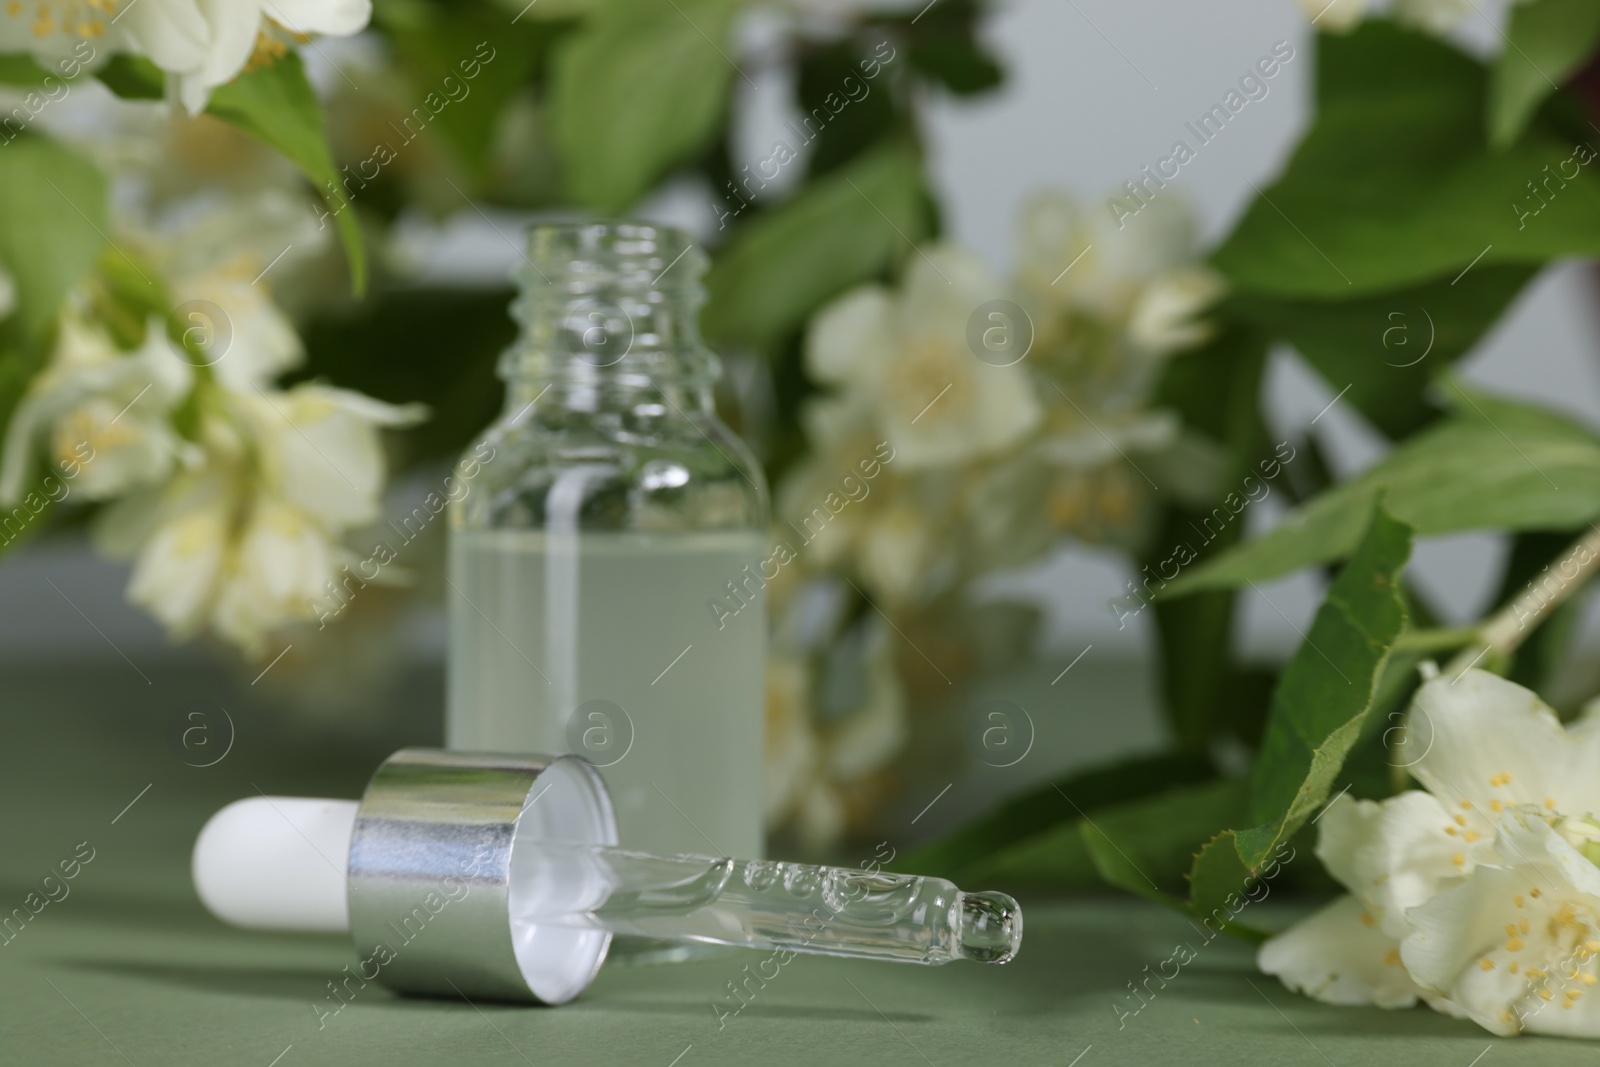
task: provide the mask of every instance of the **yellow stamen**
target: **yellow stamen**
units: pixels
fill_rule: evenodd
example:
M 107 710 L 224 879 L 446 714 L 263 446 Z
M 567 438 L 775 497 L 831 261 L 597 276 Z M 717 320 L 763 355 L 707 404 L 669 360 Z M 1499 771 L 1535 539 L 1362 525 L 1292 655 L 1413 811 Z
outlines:
M 1525 946 L 1524 942 L 1519 938 L 1514 936 L 1507 939 L 1505 946 L 1506 951 L 1514 953 L 1522 950 Z
M 1483 958 L 1478 962 L 1482 971 L 1489 971 L 1495 969 L 1495 964 L 1493 960 L 1487 958 Z
M 1520 908 L 1524 907 L 1524 898 L 1520 895 L 1514 895 L 1513 900 L 1515 907 Z
M 1502 811 L 1504 807 L 1503 802 L 1497 798 L 1495 798 L 1490 801 L 1491 810 L 1497 813 Z
M 1554 810 L 1557 808 L 1557 804 L 1554 798 L 1550 797 L 1546 797 L 1543 802 L 1545 807 L 1550 810 Z
M 253 50 L 246 63 L 244 70 L 248 72 L 271 66 L 288 53 L 288 45 L 277 37 L 262 31 L 258 31 Z
M 1371 927 L 1375 924 L 1372 916 L 1368 913 L 1364 912 L 1360 916 L 1360 921 L 1364 926 Z
M 1502 772 L 1492 775 L 1489 779 L 1489 784 L 1493 787 L 1498 787 L 1508 784 L 1512 779 L 1512 775 L 1508 772 Z
M 1452 855 L 1452 863 L 1456 866 L 1460 867 L 1464 865 L 1465 861 L 1464 855 L 1460 853 L 1456 853 Z
M 1476 832 L 1472 830 L 1465 830 L 1462 834 L 1463 839 L 1470 843 L 1479 839 L 1480 835 Z

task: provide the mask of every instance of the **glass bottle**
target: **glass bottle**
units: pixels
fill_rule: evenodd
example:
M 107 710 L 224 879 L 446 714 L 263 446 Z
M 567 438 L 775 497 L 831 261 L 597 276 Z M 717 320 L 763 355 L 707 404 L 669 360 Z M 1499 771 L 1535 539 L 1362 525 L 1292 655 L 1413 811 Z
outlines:
M 450 514 L 447 746 L 460 750 L 574 753 L 600 768 L 612 793 L 623 847 L 659 852 L 762 856 L 762 737 L 765 637 L 763 560 L 769 500 L 760 467 L 744 444 L 716 417 L 711 397 L 720 364 L 697 334 L 705 257 L 681 231 L 631 221 L 533 226 L 512 312 L 524 331 L 498 364 L 507 386 L 505 412 L 464 455 L 456 470 L 461 489 Z

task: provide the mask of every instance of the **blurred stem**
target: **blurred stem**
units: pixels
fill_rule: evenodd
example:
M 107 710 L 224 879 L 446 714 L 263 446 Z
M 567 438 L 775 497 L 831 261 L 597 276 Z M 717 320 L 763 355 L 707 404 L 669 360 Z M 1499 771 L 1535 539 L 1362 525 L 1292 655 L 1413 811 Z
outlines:
M 1478 626 L 1475 639 L 1452 660 L 1445 672 L 1458 677 L 1487 656 L 1491 662 L 1508 663 L 1511 656 L 1548 616 L 1580 589 L 1600 568 L 1600 525 L 1593 528 L 1555 559 L 1503 608 Z
M 1392 647 L 1393 652 L 1432 652 L 1456 649 L 1478 640 L 1480 633 L 1480 627 L 1463 627 L 1459 628 L 1428 628 L 1405 631 L 1396 638 Z

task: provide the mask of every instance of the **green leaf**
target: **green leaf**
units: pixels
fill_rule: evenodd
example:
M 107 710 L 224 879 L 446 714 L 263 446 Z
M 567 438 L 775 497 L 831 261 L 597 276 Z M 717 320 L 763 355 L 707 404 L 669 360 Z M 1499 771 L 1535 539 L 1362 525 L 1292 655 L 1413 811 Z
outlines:
M 165 75 L 152 61 L 144 57 L 123 53 L 117 53 L 95 71 L 95 76 L 115 94 L 125 99 L 145 100 L 150 99 L 158 100 L 164 97 Z
M 299 56 L 291 52 L 272 64 L 243 73 L 212 93 L 207 112 L 241 129 L 284 155 L 309 178 L 329 207 L 348 257 L 353 287 L 359 295 L 366 287 L 366 262 L 358 222 L 328 147 L 320 105 L 307 79 Z M 137 100 L 163 98 L 165 75 L 147 58 L 118 54 L 96 71 L 97 78 L 121 98 Z
M 1389 516 L 1380 505 L 1372 509 L 1370 522 L 1360 545 L 1331 587 L 1307 637 L 1280 679 L 1252 784 L 1250 817 L 1259 822 L 1278 821 L 1271 844 L 1306 821 L 1327 795 L 1327 787 L 1359 729 L 1361 717 L 1372 702 L 1391 644 L 1404 627 L 1406 616 L 1397 581 L 1411 551 L 1411 528 Z
M 1003 81 L 1003 71 L 998 62 L 983 50 L 977 39 L 977 26 L 984 13 L 982 6 L 974 0 L 943 0 L 925 11 L 908 27 L 907 38 L 910 65 L 919 72 L 939 82 L 951 92 L 960 95 L 973 95 L 995 88 Z
M 1006 800 L 993 811 L 940 840 L 902 855 L 895 865 L 897 869 L 957 878 L 1030 840 L 1043 838 L 1064 827 L 1069 839 L 1085 813 L 1095 815 L 1111 807 L 1142 800 L 1162 789 L 1202 784 L 1215 776 L 1209 760 L 1193 753 L 1166 753 L 1130 759 L 1068 776 Z M 1066 846 L 1073 855 L 1061 869 L 1074 871 L 1077 883 L 1093 882 L 1081 840 L 1070 839 Z
M 867 48 L 867 40 L 847 38 L 836 43 L 807 49 L 799 62 L 795 82 L 795 104 L 801 114 L 798 121 L 787 127 L 781 141 L 793 150 L 808 149 L 805 171 L 812 179 L 832 171 L 893 138 L 913 135 L 910 113 L 896 104 L 895 86 L 905 61 L 897 56 L 885 40 L 873 41 L 877 48 Z M 737 191 L 744 173 L 729 175 Z M 732 193 L 725 197 L 731 205 L 739 203 Z M 876 70 L 876 78 L 867 78 L 867 72 Z
M 1548 122 L 1536 120 L 1522 139 L 1502 153 L 1488 151 L 1483 126 L 1488 77 L 1482 64 L 1431 36 L 1372 19 L 1348 36 L 1320 35 L 1317 119 L 1296 150 L 1283 175 L 1257 198 L 1212 260 L 1240 292 L 1290 298 L 1341 299 L 1415 286 L 1495 264 L 1538 265 L 1563 256 L 1600 254 L 1600 182 L 1589 146 L 1577 146 Z
M 311 180 L 327 204 L 337 226 L 347 257 L 353 288 L 358 295 L 366 289 L 366 262 L 358 221 L 331 154 L 325 134 L 322 112 L 298 54 L 291 52 L 272 63 L 246 72 L 212 92 L 207 112 L 234 125 L 283 154 Z
M 1244 907 L 1238 902 L 1247 895 L 1245 889 L 1253 879 L 1272 880 L 1278 866 L 1298 857 L 1291 849 L 1289 856 L 1275 855 L 1259 870 L 1252 870 L 1241 861 L 1236 842 L 1236 831 L 1227 830 L 1206 843 L 1194 858 L 1189 876 L 1190 890 L 1190 914 L 1217 920 L 1220 926 L 1256 939 L 1248 929 L 1241 929 L 1230 920 Z
M 1195 909 L 1210 913 L 1281 852 L 1290 837 L 1310 820 L 1327 799 L 1346 758 L 1358 739 L 1377 696 L 1393 642 L 1407 623 L 1398 580 L 1411 552 L 1411 529 L 1374 504 L 1360 546 L 1332 584 L 1308 634 L 1281 677 L 1251 783 L 1248 829 L 1230 830 L 1205 845 L 1190 875 Z
M 1505 43 L 1491 74 L 1487 120 L 1490 143 L 1499 150 L 1515 142 L 1541 103 L 1584 64 L 1600 39 L 1600 3 L 1595 0 L 1539 0 L 1512 5 Z
M 36 339 L 53 324 L 60 305 L 69 290 L 89 273 L 106 242 L 106 183 L 96 167 L 54 141 L 23 133 L 0 148 L 0 260 L 15 281 L 17 296 L 16 318 L 24 334 Z
M 40 86 L 47 77 L 52 76 L 52 72 L 41 66 L 30 54 L 2 54 L 0 58 L 0 84 L 28 87 Z
M 629 206 L 671 168 L 708 147 L 720 128 L 735 67 L 726 53 L 737 0 L 607 0 L 554 52 L 549 102 L 555 142 L 564 165 L 567 188 L 575 200 L 604 212 L 618 212 Z
M 1245 782 L 1231 779 L 1165 791 L 1159 795 L 1082 819 L 1077 828 L 1096 870 L 1107 883 L 1155 902 L 1182 907 L 1185 877 L 1199 848 L 1221 827 L 1243 816 L 1247 790 Z
M 505 105 L 522 90 L 556 35 L 548 23 L 530 17 L 508 24 L 506 15 L 494 8 L 473 6 L 448 10 L 423 7 L 423 17 L 412 20 L 385 18 L 383 28 L 409 72 L 418 106 L 425 109 L 426 128 L 435 132 L 480 184 L 487 177 L 492 149 Z
M 1575 528 L 1600 518 L 1600 441 L 1585 427 L 1546 409 L 1454 389 L 1455 414 L 1402 443 L 1378 464 L 1297 508 L 1265 535 L 1228 551 L 1171 582 L 1160 595 L 1173 596 L 1271 578 L 1348 556 L 1359 543 L 1372 502 L 1382 495 L 1386 509 L 1422 537 L 1483 528 L 1518 530 Z
M 959 877 L 970 883 L 1007 887 L 1047 886 L 1053 889 L 1090 889 L 1107 883 L 1163 904 L 1181 904 L 1185 879 L 1197 849 L 1219 828 L 1243 818 L 1248 789 L 1243 781 L 1215 779 L 1197 784 L 1175 786 L 1158 781 L 1158 792 L 1090 810 L 1069 791 L 1055 796 L 1056 806 L 1067 817 L 1049 829 L 998 850 L 962 869 Z M 909 859 L 896 866 L 912 870 Z
M 707 335 L 720 342 L 746 342 L 768 349 L 824 302 L 852 286 L 881 276 L 900 256 L 913 253 L 910 245 L 930 231 L 918 157 L 908 147 L 892 146 L 875 150 L 802 189 L 795 197 L 744 225 L 718 253 L 707 276 L 708 301 L 701 320 Z
M 1531 266 L 1478 266 L 1454 283 L 1447 278 L 1404 290 L 1347 300 L 1296 300 L 1241 296 L 1226 303 L 1225 315 L 1253 324 L 1268 335 L 1291 343 L 1334 390 L 1392 439 L 1413 433 L 1440 413 L 1425 397 L 1432 380 L 1469 351 L 1501 315 L 1537 270 Z
M 1258 398 L 1267 349 L 1264 337 L 1248 327 L 1234 326 L 1200 349 L 1167 364 L 1157 390 L 1156 403 L 1181 415 L 1186 426 L 1221 444 L 1224 461 L 1219 481 L 1203 497 L 1219 501 L 1249 475 L 1268 446 Z M 1235 596 L 1231 592 L 1217 591 L 1190 598 L 1157 601 L 1153 608 L 1158 639 L 1165 712 L 1179 744 L 1203 751 L 1213 742 L 1220 722 L 1241 707 L 1238 669 L 1229 657 Z M 1155 536 L 1139 555 L 1140 573 L 1161 580 L 1180 566 L 1209 558 L 1243 538 L 1244 522 L 1226 523 L 1210 540 L 1196 544 L 1195 530 L 1202 528 L 1211 514 L 1195 506 L 1175 502 L 1163 510 Z

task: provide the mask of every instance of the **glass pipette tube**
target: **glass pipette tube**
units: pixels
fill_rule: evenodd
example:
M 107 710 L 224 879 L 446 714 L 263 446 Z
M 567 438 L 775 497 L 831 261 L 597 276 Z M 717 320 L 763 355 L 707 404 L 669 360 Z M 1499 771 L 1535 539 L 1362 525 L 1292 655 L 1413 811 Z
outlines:
M 865 869 L 836 868 L 775 861 L 648 854 L 599 845 L 541 841 L 520 844 L 516 860 L 524 892 L 517 895 L 515 918 L 528 923 L 597 930 L 656 939 L 934 965 L 963 959 L 986 963 L 1007 963 L 1018 951 L 1022 934 L 1022 913 L 1015 899 L 998 892 L 964 893 L 948 880 Z

